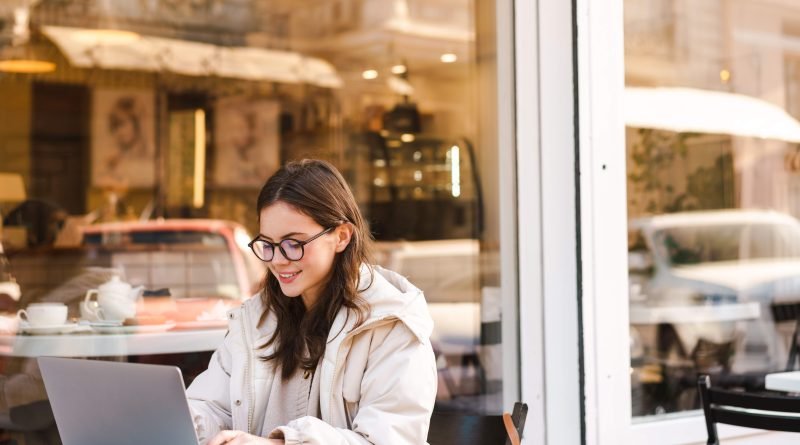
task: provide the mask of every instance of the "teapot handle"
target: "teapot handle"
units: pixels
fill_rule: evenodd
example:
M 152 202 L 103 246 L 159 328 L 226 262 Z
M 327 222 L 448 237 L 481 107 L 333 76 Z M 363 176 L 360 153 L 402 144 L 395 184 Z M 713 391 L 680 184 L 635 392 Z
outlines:
M 96 289 L 91 289 L 87 291 L 87 292 L 84 299 L 84 302 L 88 304 L 91 300 L 92 302 L 92 295 L 98 295 L 99 293 L 100 292 Z
M 84 299 L 82 310 L 86 311 L 88 316 L 94 318 L 100 318 L 100 313 L 99 302 L 95 299 L 94 301 L 92 298 L 93 294 L 95 296 L 99 295 L 99 290 L 95 289 L 88 290 Z

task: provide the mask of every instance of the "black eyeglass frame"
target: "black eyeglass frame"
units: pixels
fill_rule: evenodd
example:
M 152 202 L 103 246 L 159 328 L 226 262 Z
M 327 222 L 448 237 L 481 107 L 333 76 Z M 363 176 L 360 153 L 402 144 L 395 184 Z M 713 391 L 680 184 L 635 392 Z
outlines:
M 286 238 L 277 243 L 270 242 L 264 239 L 259 235 L 248 243 L 248 246 L 257 258 L 262 261 L 267 263 L 273 261 L 275 255 L 276 247 L 279 249 L 284 258 L 290 261 L 300 261 L 304 256 L 305 251 L 304 246 L 318 238 L 330 232 L 336 228 L 336 226 L 332 226 L 325 229 L 319 233 L 304 241 L 302 241 L 292 238 Z M 272 257 L 268 260 L 261 258 L 255 250 L 254 244 L 259 241 L 272 246 Z M 300 256 L 295 259 L 289 258 L 282 244 L 288 241 L 294 243 L 300 248 Z

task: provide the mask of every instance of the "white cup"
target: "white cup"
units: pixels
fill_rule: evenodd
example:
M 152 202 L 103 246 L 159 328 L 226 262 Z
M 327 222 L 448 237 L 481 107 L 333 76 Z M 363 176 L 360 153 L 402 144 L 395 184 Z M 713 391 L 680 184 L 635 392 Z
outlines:
M 67 319 L 67 306 L 62 303 L 34 303 L 29 305 L 26 309 L 18 310 L 17 317 L 32 326 L 57 326 L 65 324 Z

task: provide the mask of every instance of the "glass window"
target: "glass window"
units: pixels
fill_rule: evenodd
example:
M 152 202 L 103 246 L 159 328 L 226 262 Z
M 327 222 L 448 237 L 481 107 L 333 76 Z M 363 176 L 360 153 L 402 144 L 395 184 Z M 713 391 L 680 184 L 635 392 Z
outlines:
M 625 0 L 625 107 L 629 230 L 638 230 L 652 262 L 630 261 L 630 294 L 633 415 L 637 421 L 659 420 L 666 415 L 696 414 L 699 407 L 694 375 L 710 372 L 714 385 L 750 389 L 763 387 L 763 374 L 785 368 L 793 319 L 775 316 L 777 308 L 800 302 L 798 263 L 800 240 L 800 196 L 797 188 L 800 171 L 797 144 L 800 140 L 798 54 L 796 42 L 800 33 L 800 8 L 790 3 L 653 0 Z M 649 274 L 641 274 L 642 264 L 653 264 Z
M 516 289 L 501 289 L 500 236 L 500 151 L 514 148 L 499 146 L 499 126 L 495 2 L 395 0 L 154 2 L 64 0 L 25 3 L 18 13 L 0 9 L 0 77 L 0 169 L 20 184 L 19 193 L 0 193 L 3 251 L 0 267 L 0 391 L 23 391 L 23 403 L 47 400 L 34 360 L 36 355 L 64 355 L 180 365 L 188 382 L 208 365 L 208 357 L 226 334 L 226 312 L 260 290 L 267 270 L 245 246 L 258 229 L 254 207 L 261 185 L 281 165 L 294 159 L 317 158 L 333 162 L 346 177 L 376 239 L 377 262 L 406 276 L 424 291 L 436 326 L 432 338 L 439 370 L 438 410 L 496 414 L 511 406 L 502 406 L 501 299 L 515 298 Z M 16 311 L 43 302 L 67 305 L 67 318 L 47 328 L 16 318 Z M 113 308 L 98 300 L 99 287 L 111 283 L 126 286 L 130 309 Z M 152 347 L 132 352 L 102 340 L 107 335 L 153 335 Z M 33 429 L 11 422 L 0 426 L 21 443 Z M 112 311 L 123 325 L 103 326 Z M 32 379 L 31 387 L 10 388 L 21 378 Z M 0 404 L 0 419 L 18 407 Z M 35 427 L 56 435 L 52 422 Z

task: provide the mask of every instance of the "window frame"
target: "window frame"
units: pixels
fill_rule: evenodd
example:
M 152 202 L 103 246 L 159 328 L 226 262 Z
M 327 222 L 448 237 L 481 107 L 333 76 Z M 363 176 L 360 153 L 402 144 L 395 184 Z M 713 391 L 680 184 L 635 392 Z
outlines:
M 578 205 L 580 209 L 580 284 L 582 291 L 582 322 L 585 396 L 584 401 L 586 432 L 584 443 L 607 445 L 650 443 L 654 444 L 705 443 L 707 436 L 704 418 L 701 409 L 654 420 L 634 420 L 631 415 L 627 242 L 627 198 L 625 140 L 625 127 L 622 101 L 625 78 L 623 0 L 574 0 L 577 29 L 577 70 L 578 132 L 580 184 Z M 718 430 L 720 439 L 739 438 L 766 433 L 757 430 L 720 424 Z
M 515 41 L 516 157 L 519 264 L 521 395 L 530 408 L 524 443 L 584 443 L 585 433 L 580 345 L 580 298 L 578 278 L 578 231 L 576 206 L 567 204 L 576 200 L 575 151 L 575 123 L 573 10 L 571 2 L 544 0 L 537 2 L 514 0 Z

